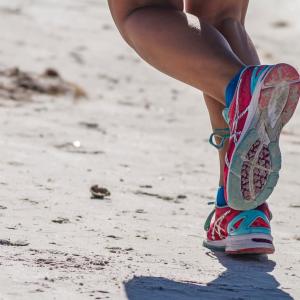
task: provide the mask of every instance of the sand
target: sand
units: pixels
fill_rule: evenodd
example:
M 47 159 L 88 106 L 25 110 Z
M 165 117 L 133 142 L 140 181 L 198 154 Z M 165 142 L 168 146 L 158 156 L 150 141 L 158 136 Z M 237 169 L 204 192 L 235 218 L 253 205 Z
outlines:
M 15 86 L 17 93 L 0 93 L 1 156 L 0 166 L 0 299 L 46 299 L 186 300 L 215 299 L 300 299 L 300 229 L 299 173 L 300 115 L 299 110 L 285 129 L 281 140 L 284 166 L 279 184 L 269 201 L 274 216 L 272 226 L 276 249 L 275 255 L 257 257 L 235 258 L 213 253 L 202 247 L 204 236 L 203 224 L 211 208 L 206 203 L 214 199 L 217 180 L 217 153 L 207 143 L 210 127 L 202 96 L 199 92 L 159 73 L 141 61 L 121 39 L 113 24 L 105 1 L 87 0 L 1 0 L 0 5 L 0 24 L 1 32 L 0 67 L 6 70 L 16 67 L 45 82 L 44 71 L 50 67 L 60 74 L 59 82 L 80 90 L 79 96 L 69 90 L 62 93 L 49 93 L 39 89 L 22 96 L 22 85 Z M 284 61 L 300 67 L 299 56 L 300 42 L 299 1 L 264 0 L 252 2 L 247 25 L 265 63 Z M 91 197 L 90 188 L 95 184 L 109 191 L 103 199 Z

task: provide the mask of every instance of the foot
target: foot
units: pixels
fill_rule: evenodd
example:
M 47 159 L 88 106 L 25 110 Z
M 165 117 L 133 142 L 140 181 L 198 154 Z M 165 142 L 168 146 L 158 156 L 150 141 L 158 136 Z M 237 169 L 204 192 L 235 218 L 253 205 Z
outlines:
M 218 251 L 222 251 L 228 254 L 271 254 L 274 252 L 274 248 L 272 240 L 270 224 L 271 214 L 266 203 L 254 210 L 242 211 L 234 210 L 227 206 L 221 207 L 216 207 L 215 211 L 209 216 L 206 223 L 207 237 L 203 244 L 206 247 L 212 250 Z M 214 220 L 212 223 L 211 221 L 214 215 Z
M 282 128 L 291 118 L 296 108 L 299 99 L 300 91 L 300 80 L 298 72 L 291 66 L 286 64 L 277 64 L 279 65 L 268 66 L 248 67 L 242 73 L 235 94 L 228 111 L 228 118 L 230 130 L 230 136 L 228 149 L 226 157 L 226 165 L 224 169 L 225 185 L 225 196 L 230 207 L 237 210 L 249 210 L 259 206 L 269 197 L 277 183 L 281 166 L 281 155 L 279 147 L 279 138 Z

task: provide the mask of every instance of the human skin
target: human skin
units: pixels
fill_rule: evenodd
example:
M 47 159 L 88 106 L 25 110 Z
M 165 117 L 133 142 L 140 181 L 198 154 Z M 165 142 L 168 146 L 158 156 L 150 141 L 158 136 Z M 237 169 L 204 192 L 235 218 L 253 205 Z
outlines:
M 249 0 L 241 0 L 243 1 L 228 0 L 224 1 L 220 0 L 209 1 L 187 0 L 185 2 L 185 8 L 188 12 L 209 23 L 215 27 L 227 40 L 232 50 L 240 59 L 245 65 L 256 65 L 260 64 L 260 61 L 254 45 L 246 31 L 245 26 L 245 19 Z M 224 128 L 228 127 L 222 115 L 224 105 L 211 96 L 204 94 L 205 102 L 209 113 L 212 129 Z M 223 185 L 224 180 L 223 175 L 225 160 L 225 156 L 227 149 L 227 144 L 225 144 L 223 148 L 219 150 L 220 173 L 219 180 L 219 186 Z M 216 138 L 217 142 L 221 142 L 219 138 Z
M 213 130 L 228 127 L 222 116 L 222 112 L 225 106 L 225 91 L 229 82 L 238 71 L 246 65 L 259 64 L 259 59 L 254 46 L 246 31 L 244 23 L 248 5 L 248 0 L 184 0 L 108 0 L 110 9 L 115 22 L 121 34 L 127 43 L 147 62 L 159 70 L 170 76 L 190 85 L 202 91 L 209 114 Z M 223 185 L 223 173 L 227 144 L 219 152 L 220 170 L 219 185 Z

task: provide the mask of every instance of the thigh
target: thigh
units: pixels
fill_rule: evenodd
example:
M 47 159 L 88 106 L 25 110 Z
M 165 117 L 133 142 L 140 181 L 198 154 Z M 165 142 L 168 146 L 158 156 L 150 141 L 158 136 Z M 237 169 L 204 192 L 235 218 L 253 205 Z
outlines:
M 172 7 L 175 9 L 183 10 L 183 0 L 108 0 L 108 3 L 113 17 L 117 25 L 117 26 L 121 26 L 124 21 L 126 20 L 127 16 L 131 14 L 134 10 L 145 7 L 152 6 Z
M 185 10 L 190 13 L 195 15 L 205 21 L 216 26 L 217 27 L 219 23 L 226 19 L 233 19 L 238 21 L 243 24 L 245 19 L 246 14 L 249 0 L 184 0 L 185 4 Z
M 109 7 L 113 18 L 116 25 L 121 34 L 126 41 L 130 44 L 130 42 L 126 33 L 125 26 L 126 21 L 128 16 L 133 12 L 138 9 L 146 7 L 157 6 L 173 8 L 179 10 L 183 10 L 183 0 L 108 0 Z

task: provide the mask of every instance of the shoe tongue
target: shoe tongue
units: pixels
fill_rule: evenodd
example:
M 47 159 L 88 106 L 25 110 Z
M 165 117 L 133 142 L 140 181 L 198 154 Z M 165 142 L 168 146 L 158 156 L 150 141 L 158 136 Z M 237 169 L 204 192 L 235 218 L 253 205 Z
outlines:
M 223 117 L 226 123 L 229 125 L 229 106 L 227 109 L 227 107 L 223 109 L 222 114 Z
M 225 95 L 226 107 L 229 108 L 232 101 L 234 97 L 235 92 L 240 78 L 242 72 L 244 71 L 245 67 L 243 67 L 231 80 L 228 84 L 226 88 Z
M 219 207 L 225 207 L 227 204 L 225 198 L 224 191 L 224 187 L 222 186 L 218 188 L 216 200 L 216 206 Z
M 260 80 L 262 75 L 263 76 L 264 75 L 266 70 L 270 68 L 270 65 L 266 65 L 262 66 L 263 65 L 259 65 L 254 67 L 253 68 L 253 69 L 251 77 L 251 94 L 253 94 L 257 84 Z

